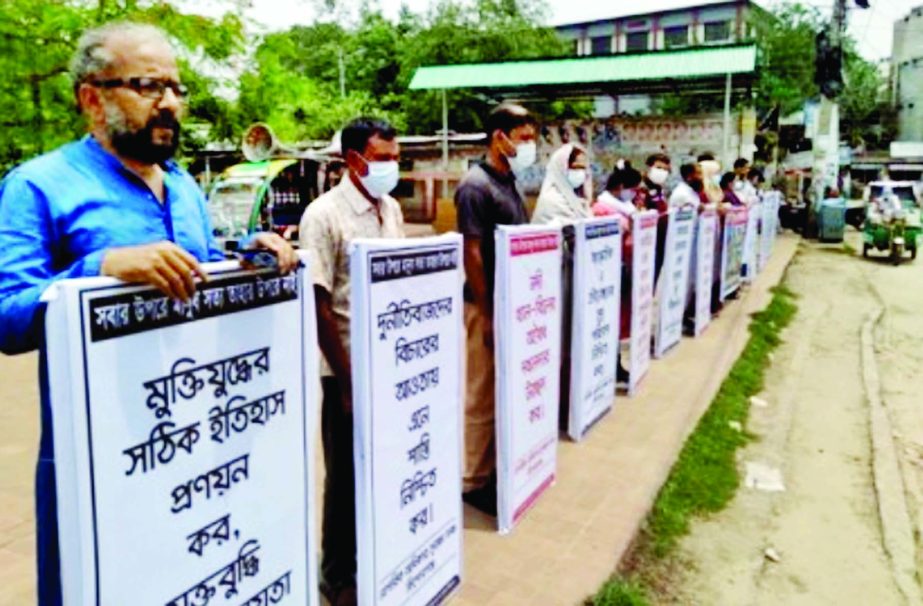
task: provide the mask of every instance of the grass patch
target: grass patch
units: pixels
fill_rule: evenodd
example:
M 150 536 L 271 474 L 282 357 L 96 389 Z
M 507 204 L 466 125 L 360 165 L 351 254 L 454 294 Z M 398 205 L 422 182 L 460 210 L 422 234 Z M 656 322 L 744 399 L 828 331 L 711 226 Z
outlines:
M 794 294 L 784 286 L 774 288 L 772 300 L 765 310 L 755 314 L 749 328 L 750 336 L 744 351 L 735 363 L 711 404 L 686 442 L 644 525 L 620 571 L 585 603 L 594 606 L 640 606 L 648 604 L 651 596 L 660 594 L 666 590 L 659 581 L 663 570 L 670 567 L 663 562 L 673 552 L 681 538 L 686 535 L 695 517 L 720 511 L 731 501 L 741 481 L 735 458 L 736 450 L 746 444 L 752 437 L 729 427 L 732 421 L 745 427 L 750 407 L 749 398 L 763 390 L 765 371 L 769 363 L 769 355 L 781 342 L 780 333 L 792 320 L 797 310 Z
M 849 243 L 844 241 L 840 247 L 826 246 L 821 249 L 827 252 L 833 254 L 841 254 L 849 256 L 853 256 L 857 253 L 857 249 Z

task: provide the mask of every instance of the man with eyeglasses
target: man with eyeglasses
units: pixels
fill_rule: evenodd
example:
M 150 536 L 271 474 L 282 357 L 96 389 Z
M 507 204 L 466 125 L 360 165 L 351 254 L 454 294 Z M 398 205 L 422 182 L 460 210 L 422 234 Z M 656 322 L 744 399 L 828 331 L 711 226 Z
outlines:
M 39 348 L 42 430 L 36 479 L 36 505 L 39 606 L 61 605 L 52 423 L 43 343 L 43 291 L 60 279 L 102 275 L 153 286 L 174 299 L 187 300 L 195 293 L 197 281 L 208 279 L 199 263 L 225 259 L 208 226 L 204 197 L 189 174 L 170 160 L 177 148 L 185 93 L 171 47 L 163 33 L 155 27 L 121 22 L 85 32 L 80 40 L 71 67 L 78 106 L 88 123 L 89 135 L 13 169 L 0 184 L 0 350 L 10 355 Z M 255 234 L 246 246 L 273 251 L 283 272 L 291 271 L 298 263 L 293 249 L 275 234 Z

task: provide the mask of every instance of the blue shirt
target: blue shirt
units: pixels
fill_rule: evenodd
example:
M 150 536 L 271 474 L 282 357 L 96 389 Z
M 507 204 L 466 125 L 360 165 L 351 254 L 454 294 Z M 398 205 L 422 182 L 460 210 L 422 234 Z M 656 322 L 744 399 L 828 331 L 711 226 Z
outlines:
M 102 258 L 107 248 L 141 245 L 171 240 L 201 262 L 222 260 L 224 256 L 212 234 L 201 190 L 186 171 L 169 161 L 164 166 L 165 199 L 162 204 L 144 182 L 89 135 L 17 167 L 0 184 L 0 352 L 17 353 L 35 349 L 42 341 L 43 330 L 39 299 L 46 288 L 57 280 L 99 275 Z
M 165 200 L 161 203 L 146 184 L 89 136 L 18 166 L 0 184 L 0 352 L 19 353 L 41 346 L 44 337 L 41 293 L 58 279 L 98 276 L 103 256 L 107 248 L 142 245 L 167 240 L 174 242 L 202 262 L 225 258 L 212 235 L 202 193 L 190 175 L 171 161 L 164 164 Z M 44 348 L 39 363 L 42 430 L 36 476 L 36 514 L 39 606 L 61 606 L 52 422 Z

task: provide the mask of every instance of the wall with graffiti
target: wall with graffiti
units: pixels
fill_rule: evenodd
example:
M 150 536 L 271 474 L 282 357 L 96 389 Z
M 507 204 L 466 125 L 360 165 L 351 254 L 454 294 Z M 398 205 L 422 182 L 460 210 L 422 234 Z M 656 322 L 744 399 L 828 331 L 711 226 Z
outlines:
M 600 191 L 617 160 L 624 158 L 641 171 L 646 158 L 652 153 L 663 152 L 671 157 L 675 173 L 680 164 L 693 160 L 701 153 L 710 152 L 719 155 L 723 145 L 723 118 L 721 114 L 683 118 L 651 117 L 630 118 L 616 117 L 604 120 L 572 121 L 545 124 L 540 128 L 539 145 L 539 161 L 520 179 L 525 191 L 534 195 L 539 191 L 544 175 L 544 168 L 551 154 L 564 143 L 576 143 L 588 149 L 594 178 L 594 191 Z M 740 143 L 739 118 L 731 121 L 730 149 L 737 150 Z

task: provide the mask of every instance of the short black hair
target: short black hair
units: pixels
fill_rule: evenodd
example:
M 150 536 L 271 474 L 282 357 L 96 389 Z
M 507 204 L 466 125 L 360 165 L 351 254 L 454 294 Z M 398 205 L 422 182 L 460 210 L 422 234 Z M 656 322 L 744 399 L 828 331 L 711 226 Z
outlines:
M 371 117 L 359 117 L 349 122 L 343 129 L 341 133 L 341 154 L 345 158 L 350 150 L 356 151 L 359 155 L 363 155 L 370 139 L 375 136 L 387 141 L 392 141 L 398 135 L 395 129 L 387 120 Z
M 750 169 L 747 176 L 749 180 L 755 178 L 761 183 L 765 181 L 764 173 L 759 169 L 754 167 Z
M 693 163 L 687 163 L 680 166 L 680 173 L 681 177 L 685 182 L 689 177 L 693 175 L 697 168 L 697 164 Z
M 713 161 L 716 159 L 714 154 L 710 152 L 704 152 L 698 156 L 697 161 L 700 162 L 709 161 Z
M 622 171 L 617 168 L 612 171 L 607 180 L 606 187 L 606 191 L 611 191 L 623 186 Z
M 723 174 L 720 180 L 720 186 L 723 190 L 728 187 L 735 181 L 736 177 L 735 173 L 730 171 Z
M 637 187 L 642 182 L 642 176 L 640 172 L 629 166 L 621 171 L 622 183 L 624 187 L 629 188 Z
M 588 155 L 586 151 L 580 146 L 574 145 L 569 156 L 568 161 L 568 165 L 572 164 L 580 155 Z
M 734 161 L 733 167 L 735 170 L 740 169 L 746 167 L 749 163 L 750 162 L 746 159 L 741 157 Z
M 493 109 L 488 116 L 485 124 L 485 128 L 487 135 L 487 145 L 490 145 L 495 131 L 499 130 L 508 135 L 515 129 L 527 125 L 536 126 L 536 120 L 525 108 L 519 105 L 507 103 L 502 103 Z
M 670 157 L 667 154 L 660 152 L 649 155 L 646 161 L 646 165 L 651 168 L 655 163 L 659 161 L 670 165 L 671 163 Z

